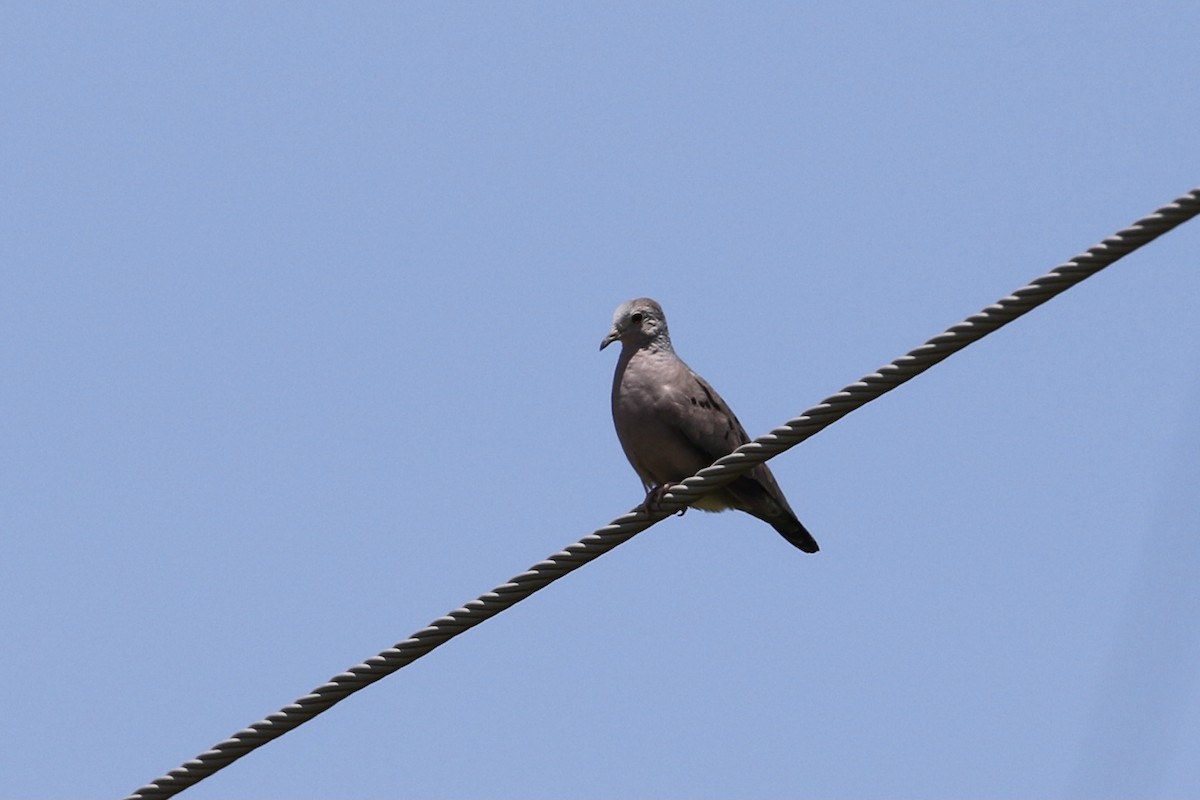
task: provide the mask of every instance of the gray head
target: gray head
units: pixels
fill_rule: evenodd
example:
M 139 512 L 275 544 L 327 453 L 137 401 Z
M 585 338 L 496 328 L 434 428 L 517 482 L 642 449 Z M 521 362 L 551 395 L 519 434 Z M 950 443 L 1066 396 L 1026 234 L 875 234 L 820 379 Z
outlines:
M 625 302 L 616 309 L 613 320 L 613 327 L 600 343 L 601 350 L 619 339 L 625 349 L 638 349 L 649 346 L 659 349 L 672 350 L 664 313 L 661 307 L 655 300 L 642 297 Z

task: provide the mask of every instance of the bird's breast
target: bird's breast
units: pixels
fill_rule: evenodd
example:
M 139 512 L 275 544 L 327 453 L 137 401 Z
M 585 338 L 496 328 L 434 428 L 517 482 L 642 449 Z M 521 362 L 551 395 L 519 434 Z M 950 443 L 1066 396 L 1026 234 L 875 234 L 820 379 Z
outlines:
M 687 383 L 680 380 L 678 359 L 673 358 L 655 363 L 655 354 L 636 355 L 620 366 L 614 379 L 613 396 L 613 417 L 619 440 L 628 458 L 647 487 L 677 482 L 708 464 L 681 433 L 680 411 L 688 400 L 679 396 L 681 386 L 686 387 Z

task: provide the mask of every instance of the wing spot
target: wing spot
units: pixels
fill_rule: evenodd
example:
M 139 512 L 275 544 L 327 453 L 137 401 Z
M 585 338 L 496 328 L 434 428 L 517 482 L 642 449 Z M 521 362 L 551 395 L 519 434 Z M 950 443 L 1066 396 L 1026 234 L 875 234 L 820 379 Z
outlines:
M 700 406 L 704 408 L 710 408 L 720 410 L 720 405 L 705 384 L 699 380 L 695 381 L 706 397 L 706 401 L 701 401 Z

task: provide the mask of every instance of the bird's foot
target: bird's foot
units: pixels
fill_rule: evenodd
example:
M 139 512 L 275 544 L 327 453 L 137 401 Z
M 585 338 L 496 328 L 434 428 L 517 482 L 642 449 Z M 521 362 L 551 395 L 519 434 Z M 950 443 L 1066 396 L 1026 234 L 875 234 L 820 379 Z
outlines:
M 671 484 L 664 484 L 653 487 L 647 494 L 645 498 L 638 510 L 648 513 L 652 513 L 658 510 L 662 500 L 671 488 Z M 686 505 L 685 507 L 679 510 L 677 516 L 683 516 L 687 509 Z

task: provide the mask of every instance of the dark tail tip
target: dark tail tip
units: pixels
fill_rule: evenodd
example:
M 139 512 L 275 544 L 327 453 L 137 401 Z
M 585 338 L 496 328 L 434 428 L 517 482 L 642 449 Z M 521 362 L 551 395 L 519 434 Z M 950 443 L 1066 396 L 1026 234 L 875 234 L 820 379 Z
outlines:
M 806 553 L 815 553 L 819 551 L 819 547 L 816 541 L 803 525 L 797 519 L 793 518 L 789 520 L 780 520 L 777 524 L 773 522 L 773 527 L 791 544 Z

